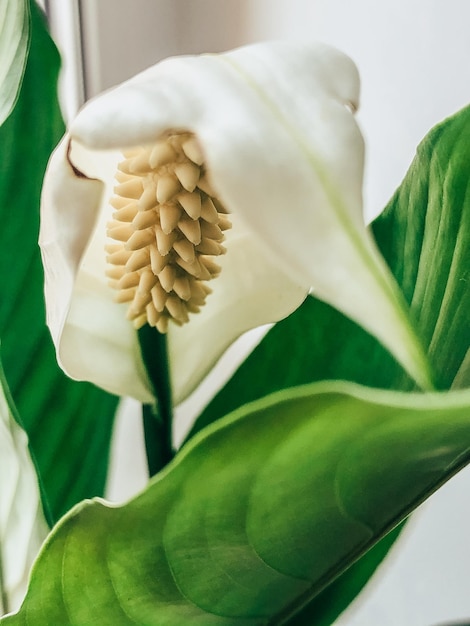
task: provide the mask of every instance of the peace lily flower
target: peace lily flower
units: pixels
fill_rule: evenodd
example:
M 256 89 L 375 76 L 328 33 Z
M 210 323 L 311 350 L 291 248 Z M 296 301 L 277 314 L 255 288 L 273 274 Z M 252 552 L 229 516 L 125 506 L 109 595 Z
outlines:
M 430 385 L 423 354 L 409 324 L 402 299 L 365 226 L 362 211 L 363 140 L 353 115 L 358 103 L 359 81 L 356 68 L 348 57 L 325 45 L 300 45 L 280 42 L 253 45 L 224 54 L 170 58 L 88 103 L 78 115 L 50 161 L 43 188 L 40 242 L 46 274 L 45 290 L 49 324 L 62 367 L 74 378 L 89 380 L 113 392 L 147 401 L 152 397 L 139 352 L 135 329 L 147 322 L 168 334 L 174 400 L 179 402 L 196 386 L 223 352 L 245 330 L 283 318 L 297 308 L 309 291 L 344 312 L 380 339 L 422 386 Z

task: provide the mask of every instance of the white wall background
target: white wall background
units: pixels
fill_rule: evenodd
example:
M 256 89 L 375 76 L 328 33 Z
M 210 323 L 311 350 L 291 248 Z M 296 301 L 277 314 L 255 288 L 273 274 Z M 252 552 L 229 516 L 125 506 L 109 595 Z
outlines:
M 319 39 L 338 46 L 357 62 L 362 76 L 362 102 L 359 118 L 368 145 L 365 190 L 366 213 L 370 216 L 379 211 L 400 182 L 413 156 L 417 144 L 432 126 L 470 101 L 470 1 L 463 0 L 131 0 L 82 0 L 86 89 L 88 96 L 124 79 L 163 57 L 178 53 L 216 51 L 263 39 Z M 467 537 L 470 524 L 470 472 L 460 474 L 428 501 L 414 518 L 384 566 L 354 606 L 337 622 L 337 626 L 429 626 L 459 620 L 470 624 L 470 542 Z M 110 492 L 115 498 L 125 497 L 145 482 L 145 462 L 136 458 L 136 448 L 129 445 L 131 438 L 138 439 L 137 420 L 128 410 L 119 430 L 125 445 L 118 448 L 118 459 Z M 50 6 L 74 4 L 73 0 L 49 1 Z M 200 398 L 195 398 L 185 408 L 189 415 Z
M 362 104 L 359 116 L 368 145 L 368 164 L 365 192 L 367 209 L 371 214 L 379 211 L 403 175 L 419 141 L 431 126 L 468 102 L 470 93 L 470 3 L 466 0 L 134 0 L 82 0 L 85 47 L 87 90 L 89 96 L 118 82 L 160 59 L 173 54 L 222 50 L 258 40 L 275 39 L 318 39 L 339 47 L 356 61 L 362 76 Z M 62 0 L 62 5 L 73 0 Z

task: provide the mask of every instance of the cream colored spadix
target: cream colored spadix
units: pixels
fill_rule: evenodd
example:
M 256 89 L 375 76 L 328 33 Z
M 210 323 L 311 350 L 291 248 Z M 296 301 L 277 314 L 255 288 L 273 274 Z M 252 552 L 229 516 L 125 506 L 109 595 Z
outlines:
M 115 242 L 107 244 L 110 285 L 118 291 L 116 301 L 129 303 L 126 317 L 132 320 L 135 328 L 148 324 L 165 333 L 171 321 L 180 326 L 188 322 L 191 314 L 199 313 L 212 289 L 206 283 L 219 275 L 221 267 L 212 259 L 227 252 L 223 244 L 224 232 L 232 226 L 208 182 L 203 183 L 204 190 L 198 186 L 200 179 L 205 180 L 204 158 L 196 137 L 188 133 L 171 133 L 149 147 L 135 148 L 127 152 L 115 176 L 117 182 L 111 204 L 116 209 L 107 229 L 108 236 Z
M 363 141 L 352 112 L 358 106 L 359 82 L 356 66 L 345 55 L 327 46 L 268 42 L 223 54 L 168 59 L 85 105 L 51 162 L 45 180 L 42 205 L 41 243 L 46 269 L 46 294 L 51 328 L 62 366 L 74 377 L 85 378 L 115 392 L 149 398 L 132 323 L 126 320 L 126 304 L 115 304 L 113 289 L 107 286 L 103 253 L 107 226 L 118 247 L 109 250 L 112 266 L 128 266 L 129 273 L 149 267 L 166 294 L 175 282 L 174 266 L 189 268 L 199 235 L 195 224 L 206 197 L 214 194 L 228 214 L 233 227 L 225 232 L 226 255 L 216 257 L 221 273 L 213 280 L 203 306 L 180 327 L 169 324 L 169 344 L 175 401 L 185 398 L 234 339 L 249 328 L 281 319 L 296 308 L 309 290 L 354 319 L 381 340 L 422 387 L 431 386 L 425 358 L 413 332 L 400 294 L 365 225 L 362 214 Z M 158 205 L 158 223 L 138 214 L 124 202 L 111 207 L 106 200 L 113 196 L 114 177 L 122 157 L 118 153 L 130 154 L 123 178 L 114 197 L 137 201 L 147 208 Z M 107 269 L 112 281 L 119 281 L 132 310 L 129 316 L 138 320 L 148 303 L 148 294 L 134 306 L 138 278 Z M 158 168 L 174 162 L 172 171 L 161 170 L 150 191 L 142 184 L 141 169 Z M 181 163 L 175 155 L 178 151 L 165 137 L 184 135 Z M 180 284 L 179 303 L 190 294 L 191 286 Z M 208 255 L 220 241 L 208 236 Z M 180 304 L 175 306 L 173 318 L 183 320 Z M 147 288 L 155 279 L 147 272 L 142 280 Z M 156 311 L 163 306 L 158 296 L 151 300 Z M 131 259 L 127 247 L 142 246 Z M 200 191 L 201 208 L 192 192 Z M 172 263 L 164 264 L 166 254 L 172 254 Z

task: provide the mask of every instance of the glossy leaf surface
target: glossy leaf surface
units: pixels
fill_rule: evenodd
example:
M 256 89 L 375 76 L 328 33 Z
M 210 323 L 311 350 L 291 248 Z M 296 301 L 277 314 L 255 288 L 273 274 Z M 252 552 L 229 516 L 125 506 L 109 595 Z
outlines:
M 470 393 L 417 395 L 375 391 L 345 383 L 326 382 L 275 394 L 228 416 L 194 439 L 169 467 L 142 494 L 122 508 L 109 508 L 98 502 L 80 504 L 56 528 L 37 563 L 28 597 L 20 613 L 1 622 L 9 626 L 24 624 L 136 624 L 178 626 L 184 623 L 208 625 L 288 624 L 291 617 L 326 584 L 421 501 L 430 491 L 467 461 L 470 453 Z

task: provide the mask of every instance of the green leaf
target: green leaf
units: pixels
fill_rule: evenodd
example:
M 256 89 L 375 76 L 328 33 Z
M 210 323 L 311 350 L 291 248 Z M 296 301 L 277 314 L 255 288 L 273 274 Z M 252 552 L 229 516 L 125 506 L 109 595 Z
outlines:
M 382 217 L 376 222 L 375 233 L 411 308 L 413 316 L 427 347 L 430 360 L 437 374 L 439 389 L 450 389 L 460 369 L 459 387 L 470 386 L 470 378 L 468 369 L 470 338 L 469 312 L 470 302 L 470 184 L 468 165 L 470 158 L 470 107 L 467 107 L 434 128 L 418 147 L 417 155 L 405 179 Z M 462 374 L 466 366 L 466 377 Z
M 35 566 L 31 586 L 21 612 L 0 622 L 6 626 L 62 624 L 139 625 L 178 626 L 188 623 L 202 625 L 292 624 L 291 618 L 352 561 L 407 514 L 436 487 L 468 461 L 470 454 L 470 391 L 441 394 L 405 394 L 373 390 L 339 382 L 324 382 L 272 395 L 223 418 L 189 443 L 165 472 L 156 477 L 146 491 L 125 506 L 112 508 L 98 501 L 80 504 L 55 529 Z
M 111 431 L 117 399 L 89 385 L 73 382 L 66 378 L 58 368 L 53 347 L 45 322 L 42 266 L 37 243 L 39 224 L 39 196 L 48 157 L 64 130 L 56 95 L 59 56 L 45 29 L 43 18 L 35 3 L 31 1 L 31 46 L 21 90 L 14 110 L 0 129 L 0 213 L 2 221 L 0 254 L 2 273 L 2 296 L 0 300 L 0 331 L 4 368 L 11 392 L 30 440 L 30 446 L 40 472 L 46 503 L 52 511 L 52 518 L 56 519 L 80 499 L 102 493 L 106 474 Z
M 388 533 L 376 544 L 365 553 L 359 560 L 355 562 L 342 574 L 317 595 L 294 616 L 288 622 L 289 626 L 331 626 L 342 612 L 352 602 L 361 591 L 395 542 L 404 526 L 403 522 Z
M 29 4 L 27 0 L 3 0 L 0 6 L 0 126 L 7 118 L 15 105 L 25 68 L 30 36 Z
M 438 373 L 438 384 L 441 389 L 470 386 L 470 325 L 467 320 L 470 307 L 469 273 L 470 269 L 470 202 L 468 170 L 470 159 L 470 108 L 466 108 L 435 128 L 419 146 L 417 155 L 405 179 L 384 212 L 374 221 L 373 230 L 377 243 L 403 291 L 426 344 L 433 369 Z M 310 297 L 296 312 L 273 328 L 198 418 L 188 438 L 230 411 L 274 391 L 324 379 L 343 379 L 374 387 L 410 390 L 414 384 L 389 353 L 361 328 L 329 306 Z M 295 624 L 322 626 L 331 623 L 348 604 L 382 560 L 392 542 L 387 538 L 340 578 L 304 611 L 305 621 L 299 615 Z

